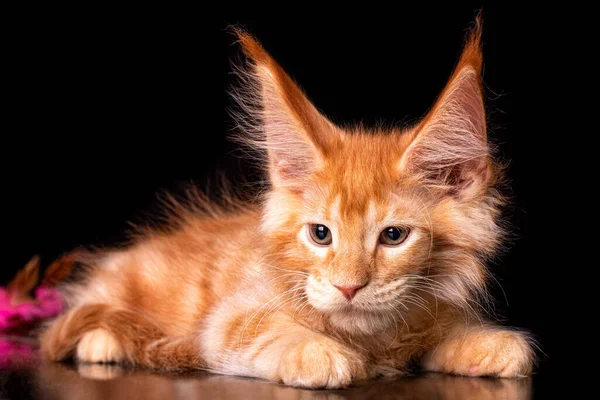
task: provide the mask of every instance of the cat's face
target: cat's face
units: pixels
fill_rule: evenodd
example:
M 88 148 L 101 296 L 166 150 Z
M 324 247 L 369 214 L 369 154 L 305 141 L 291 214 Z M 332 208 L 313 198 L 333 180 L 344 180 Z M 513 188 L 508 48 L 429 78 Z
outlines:
M 403 142 L 396 134 L 365 138 L 360 134 L 346 136 L 340 144 L 340 157 L 333 156 L 327 160 L 323 169 L 316 172 L 312 182 L 302 193 L 301 206 L 292 211 L 297 244 L 295 248 L 297 256 L 304 259 L 303 269 L 306 274 L 305 293 L 310 304 L 319 310 L 330 314 L 342 324 L 352 315 L 354 325 L 360 324 L 361 316 L 368 316 L 363 323 L 368 321 L 369 326 L 361 329 L 376 328 L 377 320 L 373 315 L 399 315 L 410 305 L 420 301 L 413 289 L 423 285 L 422 270 L 428 266 L 432 243 L 431 219 L 426 204 L 410 186 L 410 182 L 403 182 L 393 164 L 389 167 L 380 161 L 396 156 L 394 146 L 386 146 L 386 141 Z M 372 149 L 365 155 L 365 147 Z
M 272 190 L 266 209 L 264 227 L 274 235 L 274 252 L 287 255 L 278 264 L 287 270 L 299 271 L 298 275 L 281 275 L 280 283 L 287 283 L 282 290 L 300 286 L 307 302 L 313 307 L 331 317 L 332 322 L 347 330 L 370 333 L 384 327 L 393 318 L 401 318 L 408 309 L 423 303 L 422 292 L 431 290 L 434 285 L 427 276 L 431 271 L 434 229 L 441 235 L 451 228 L 448 213 L 456 212 L 457 202 L 450 199 L 436 203 L 415 181 L 403 177 L 396 167 L 403 153 L 401 147 L 407 145 L 406 135 L 399 132 L 382 133 L 368 136 L 359 132 L 347 133 L 338 132 L 344 138 L 337 144 L 339 151 L 329 155 L 321 168 L 315 171 L 300 191 Z M 387 164 L 381 160 L 395 160 Z
M 346 130 L 334 125 L 319 113 L 290 78 L 253 39 L 242 33 L 240 38 L 246 53 L 253 62 L 253 68 L 245 77 L 250 84 L 239 100 L 246 111 L 255 112 L 260 118 L 246 115 L 243 123 L 252 127 L 254 146 L 265 150 L 272 188 L 265 204 L 262 228 L 270 242 L 272 258 L 277 264 L 275 281 L 302 305 L 309 305 L 329 316 L 332 322 L 349 331 L 374 332 L 393 320 L 403 318 L 414 307 L 427 308 L 422 294 L 427 293 L 460 307 L 467 306 L 471 291 L 483 287 L 485 273 L 480 257 L 495 250 L 501 231 L 496 224 L 500 198 L 493 188 L 497 174 L 487 146 L 484 109 L 480 86 L 481 57 L 478 37 L 471 38 L 451 79 L 427 117 L 412 128 L 382 132 Z

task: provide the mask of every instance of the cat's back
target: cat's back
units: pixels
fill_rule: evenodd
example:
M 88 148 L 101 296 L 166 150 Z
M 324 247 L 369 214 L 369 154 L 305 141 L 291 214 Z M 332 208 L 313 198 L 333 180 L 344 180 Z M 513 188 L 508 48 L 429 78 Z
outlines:
M 83 283 L 66 288 L 68 301 L 72 307 L 84 304 L 103 303 L 143 313 L 169 330 L 169 335 L 185 335 L 196 329 L 207 314 L 221 299 L 233 294 L 237 289 L 241 280 L 248 274 L 261 256 L 263 243 L 259 230 L 260 214 L 252 206 L 235 211 L 224 212 L 217 215 L 191 214 L 182 216 L 178 227 L 167 231 L 147 232 L 128 248 L 104 254 L 98 262 L 92 266 Z

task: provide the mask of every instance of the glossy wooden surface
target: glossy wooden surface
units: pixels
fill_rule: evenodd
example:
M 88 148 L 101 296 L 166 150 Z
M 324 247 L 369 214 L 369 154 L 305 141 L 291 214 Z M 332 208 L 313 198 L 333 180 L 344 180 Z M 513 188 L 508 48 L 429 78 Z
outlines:
M 532 395 L 532 378 L 512 380 L 458 377 L 438 374 L 426 374 L 413 377 L 365 382 L 344 390 L 312 391 L 292 388 L 257 380 L 209 374 L 200 372 L 191 374 L 161 374 L 123 368 L 112 365 L 76 365 L 32 362 L 24 365 L 0 369 L 0 399 L 80 399 L 89 400 L 112 399 L 142 400 L 191 399 L 325 399 L 337 400 L 350 399 L 530 399 Z

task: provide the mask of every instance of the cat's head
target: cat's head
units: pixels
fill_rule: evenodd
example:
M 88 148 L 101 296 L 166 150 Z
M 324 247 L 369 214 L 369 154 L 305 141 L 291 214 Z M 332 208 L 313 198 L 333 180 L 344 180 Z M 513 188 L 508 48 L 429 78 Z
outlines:
M 238 36 L 251 68 L 242 74 L 245 84 L 237 95 L 244 112 L 239 122 L 246 125 L 253 147 L 262 150 L 271 184 L 264 207 L 262 228 L 270 242 L 275 274 L 280 274 L 280 284 L 299 299 L 305 299 L 313 307 L 330 316 L 332 322 L 345 329 L 373 332 L 383 327 L 392 315 L 399 318 L 411 308 L 423 304 L 422 293 L 432 293 L 437 299 L 467 309 L 474 293 L 484 291 L 486 271 L 482 261 L 497 249 L 502 233 L 497 220 L 502 199 L 496 188 L 500 171 L 490 153 L 486 132 L 486 120 L 481 85 L 482 56 L 480 48 L 480 31 L 477 26 L 469 36 L 457 67 L 429 113 L 413 127 L 385 131 L 362 128 L 346 129 L 335 125 L 317 110 L 297 85 L 250 35 L 240 30 Z

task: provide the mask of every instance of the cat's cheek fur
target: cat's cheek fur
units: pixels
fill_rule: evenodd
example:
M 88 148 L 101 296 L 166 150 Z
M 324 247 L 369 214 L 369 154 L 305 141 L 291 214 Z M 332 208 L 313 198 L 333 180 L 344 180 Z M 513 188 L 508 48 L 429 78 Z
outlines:
M 344 306 L 347 302 L 338 290 L 329 283 L 328 279 L 321 276 L 316 276 L 312 274 L 306 279 L 305 290 L 310 305 L 323 312 L 330 312 Z

